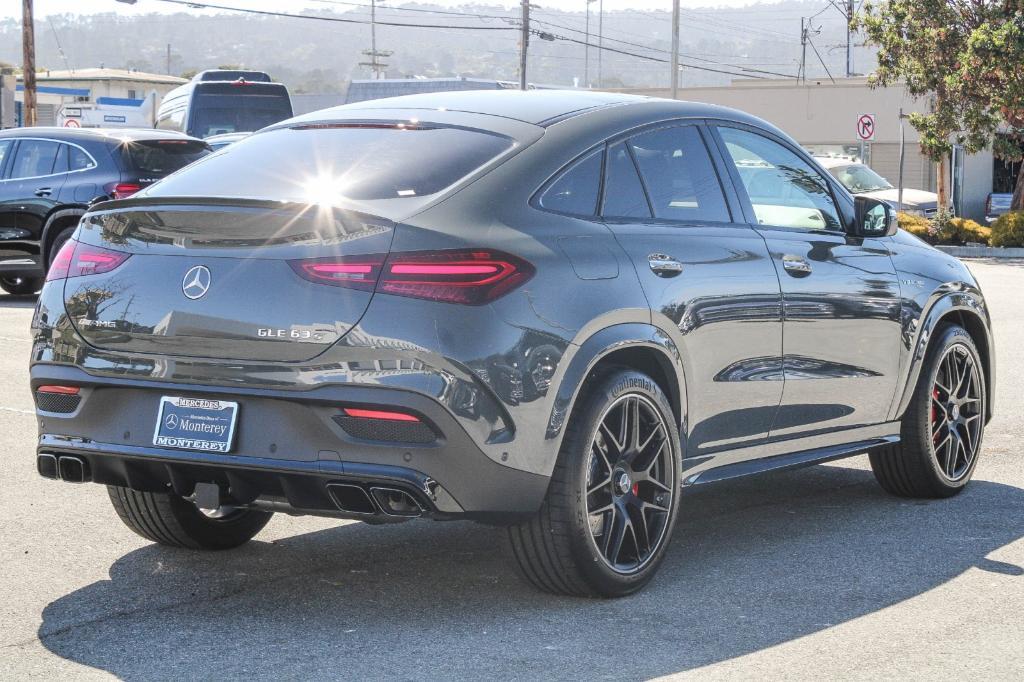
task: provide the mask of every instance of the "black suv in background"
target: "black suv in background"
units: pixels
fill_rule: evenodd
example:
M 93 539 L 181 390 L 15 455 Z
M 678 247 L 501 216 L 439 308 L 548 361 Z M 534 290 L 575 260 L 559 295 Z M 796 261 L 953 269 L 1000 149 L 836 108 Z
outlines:
M 0 288 L 12 294 L 28 294 L 39 290 L 50 263 L 62 244 L 70 237 L 80 218 L 92 203 L 102 200 L 123 198 L 211 152 L 206 143 L 179 133 L 166 131 L 45 128 L 38 127 L 0 131 Z

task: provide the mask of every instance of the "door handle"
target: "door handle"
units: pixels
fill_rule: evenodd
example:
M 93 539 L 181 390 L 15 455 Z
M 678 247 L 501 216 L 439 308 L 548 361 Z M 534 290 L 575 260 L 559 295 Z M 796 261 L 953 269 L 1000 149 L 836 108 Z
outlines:
M 42 187 L 35 190 L 34 194 L 39 197 L 46 197 L 52 194 L 52 187 Z
M 649 266 L 652 271 L 658 276 L 664 278 L 673 277 L 681 273 L 683 269 L 683 263 L 668 255 L 657 253 L 653 253 L 648 256 Z
M 791 275 L 795 277 L 804 277 L 812 273 L 812 267 L 806 260 L 798 256 L 792 255 L 784 255 L 782 259 L 784 269 Z

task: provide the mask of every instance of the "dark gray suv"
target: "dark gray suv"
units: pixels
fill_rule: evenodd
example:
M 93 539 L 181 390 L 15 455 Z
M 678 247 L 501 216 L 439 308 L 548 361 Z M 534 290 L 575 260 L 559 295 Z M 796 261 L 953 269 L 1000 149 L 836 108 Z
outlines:
M 441 93 L 359 103 L 291 119 L 236 143 L 126 200 L 96 205 L 57 256 L 35 312 L 31 380 L 39 417 L 38 469 L 45 477 L 102 483 L 127 526 L 155 542 L 204 550 L 234 547 L 252 538 L 276 511 L 391 523 L 417 517 L 471 519 L 503 526 L 522 573 L 533 585 L 557 593 L 616 596 L 636 591 L 650 579 L 663 559 L 686 487 L 758 472 L 811 464 L 867 452 L 882 487 L 904 497 L 945 497 L 961 491 L 972 474 L 992 407 L 993 348 L 988 312 L 977 283 L 962 264 L 898 229 L 888 204 L 850 195 L 784 134 L 759 119 L 719 107 L 603 93 L 542 91 Z

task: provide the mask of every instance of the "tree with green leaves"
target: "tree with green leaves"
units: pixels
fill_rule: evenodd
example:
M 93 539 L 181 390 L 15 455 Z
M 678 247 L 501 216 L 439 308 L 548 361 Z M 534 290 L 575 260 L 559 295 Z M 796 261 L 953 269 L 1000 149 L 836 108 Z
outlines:
M 879 46 L 877 71 L 870 77 L 871 84 L 883 86 L 902 81 L 911 95 L 931 98 L 930 112 L 912 114 L 909 121 L 920 133 L 922 151 L 930 158 L 945 165 L 954 144 L 960 144 L 969 154 L 990 146 L 997 157 L 1018 162 L 1024 157 L 1024 0 L 868 0 L 855 23 L 866 32 L 869 42 Z M 1012 209 L 1024 211 L 1024 163 L 1015 184 Z

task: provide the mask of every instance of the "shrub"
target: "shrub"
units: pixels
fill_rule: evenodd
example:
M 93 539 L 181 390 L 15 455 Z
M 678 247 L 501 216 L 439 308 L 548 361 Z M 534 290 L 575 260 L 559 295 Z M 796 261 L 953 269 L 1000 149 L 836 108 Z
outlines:
M 991 245 L 1001 247 L 1024 247 L 1024 211 L 1017 211 L 1007 213 L 999 217 L 993 224 L 991 228 Z
M 948 221 L 946 228 L 943 232 L 943 243 L 959 245 L 971 242 L 989 245 L 992 231 L 990 227 L 982 225 L 970 219 L 958 218 L 953 218 Z
M 991 229 L 972 220 L 954 217 L 948 212 L 939 212 L 932 220 L 919 216 L 901 212 L 898 216 L 899 226 L 909 232 L 931 244 L 943 244 L 962 245 L 969 242 L 986 244 L 990 242 Z
M 935 238 L 930 232 L 930 221 L 922 216 L 914 215 L 904 212 L 897 213 L 899 227 L 930 243 L 935 243 Z

